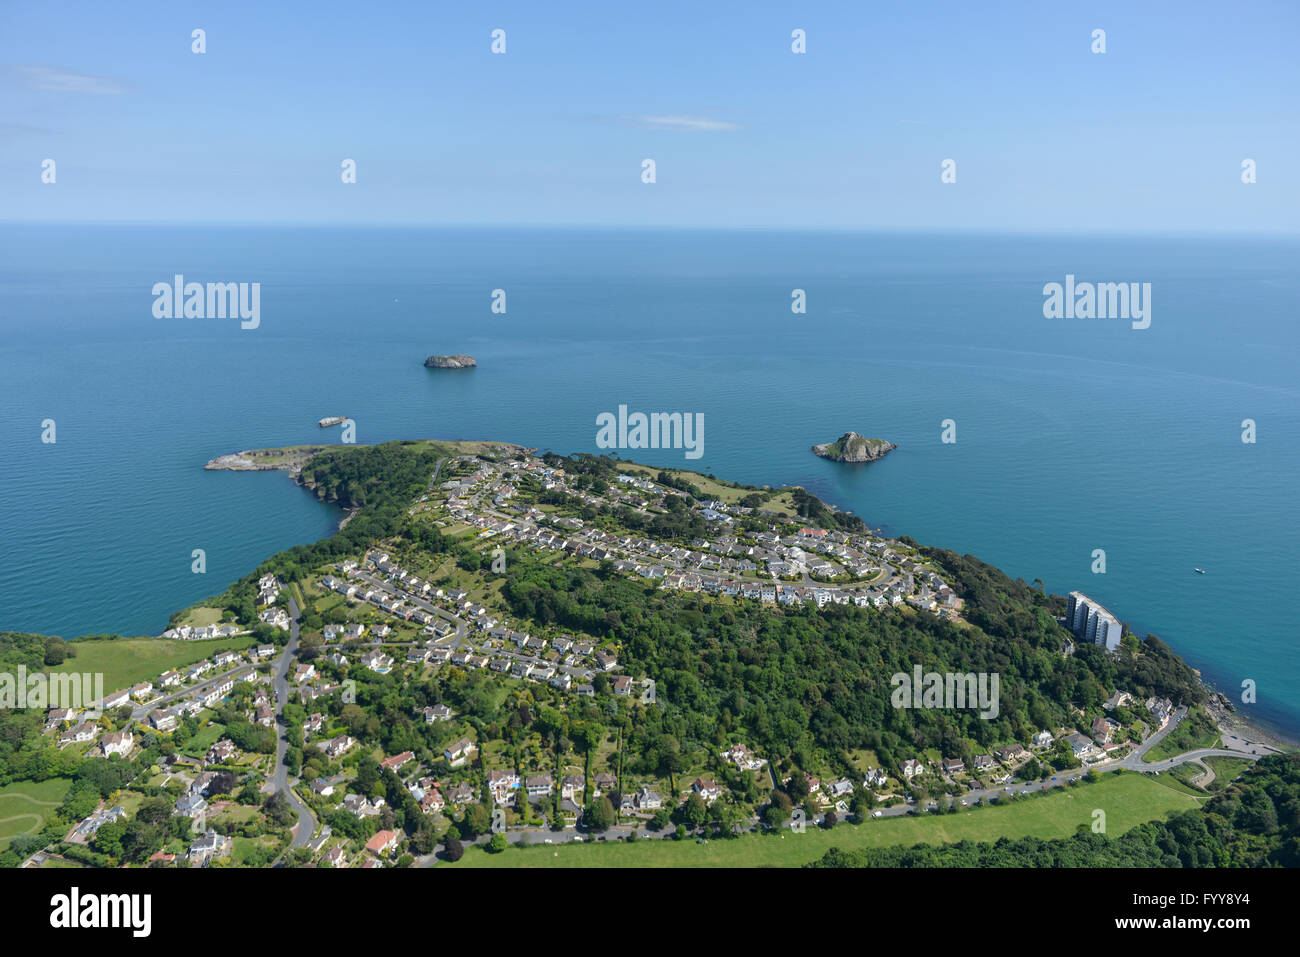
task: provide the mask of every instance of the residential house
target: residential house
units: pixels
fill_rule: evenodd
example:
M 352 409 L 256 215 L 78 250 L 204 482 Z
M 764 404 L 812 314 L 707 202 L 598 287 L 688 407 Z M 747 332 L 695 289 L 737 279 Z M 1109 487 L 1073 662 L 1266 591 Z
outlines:
M 109 693 L 104 696 L 102 700 L 102 709 L 107 710 L 119 707 L 128 703 L 130 699 L 130 690 L 122 690 Z
M 84 721 L 75 727 L 63 732 L 59 737 L 59 744 L 64 745 L 74 743 L 85 743 L 93 741 L 97 735 L 99 730 L 98 726 L 88 721 Z
M 576 801 L 578 796 L 584 790 L 584 782 L 582 777 L 577 775 L 567 775 L 563 777 L 561 784 L 561 798 L 569 800 Z
M 115 754 L 124 756 L 131 751 L 133 744 L 133 736 L 129 729 L 108 734 L 100 741 L 100 749 L 105 757 Z
M 467 763 L 477 751 L 477 747 L 469 737 L 462 737 L 451 744 L 444 750 L 444 757 L 452 768 L 459 767 Z
M 1094 753 L 1095 749 L 1091 740 L 1081 734 L 1076 733 L 1067 736 L 1067 740 L 1071 747 L 1075 757 L 1081 760 L 1086 759 Z
M 331 759 L 337 758 L 343 755 L 355 745 L 356 741 L 346 734 L 341 734 L 336 737 L 328 740 L 321 746 L 321 750 Z
M 852 794 L 854 786 L 851 780 L 845 778 L 830 783 L 827 787 L 827 794 L 833 800 L 835 800 L 846 797 Z
M 158 731 L 166 733 L 174 730 L 177 725 L 177 719 L 176 715 L 168 711 L 156 709 L 149 713 L 148 718 L 151 727 Z
M 380 767 L 386 769 L 396 772 L 407 763 L 412 760 L 414 756 L 412 752 L 408 750 L 388 758 L 380 762 Z
M 1028 756 L 1027 750 L 1021 745 L 1017 743 L 1006 746 L 997 750 L 996 753 L 998 760 L 1005 764 L 1011 764 L 1019 761 Z
M 455 785 L 448 791 L 447 800 L 452 804 L 458 806 L 463 806 L 474 803 L 478 803 L 478 799 L 472 786 L 464 781 Z
M 1094 739 L 1099 743 L 1103 745 L 1110 744 L 1112 739 L 1112 728 L 1106 719 L 1099 717 L 1091 724 L 1091 732 Z
M 393 830 L 379 830 L 366 844 L 364 849 L 377 856 L 381 856 L 392 851 L 398 845 L 400 838 L 400 832 Z
M 346 853 L 341 845 L 336 845 L 324 853 L 322 861 L 328 864 L 333 868 L 340 868 L 345 866 Z
M 698 778 L 692 783 L 692 791 L 700 795 L 703 800 L 710 805 L 722 795 L 723 789 L 715 781 Z
M 511 792 L 521 786 L 519 774 L 508 770 L 493 770 L 487 772 L 486 779 L 488 788 L 495 804 L 507 804 L 511 798 Z
M 212 746 L 207 753 L 204 761 L 205 765 L 217 764 L 235 758 L 239 753 L 237 748 L 230 739 L 221 739 Z
M 192 843 L 187 856 L 192 866 L 205 866 L 215 859 L 229 855 L 233 845 L 233 839 L 208 829 Z

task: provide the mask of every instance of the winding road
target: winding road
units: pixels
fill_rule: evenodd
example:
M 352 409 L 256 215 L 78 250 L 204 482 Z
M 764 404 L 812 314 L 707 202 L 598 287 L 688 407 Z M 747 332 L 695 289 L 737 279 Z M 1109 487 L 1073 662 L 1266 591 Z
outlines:
M 271 789 L 283 793 L 290 806 L 298 816 L 298 821 L 293 830 L 293 838 L 290 849 L 304 847 L 313 839 L 316 828 L 316 819 L 312 813 L 293 791 L 289 783 L 286 759 L 289 746 L 287 726 L 283 717 L 283 710 L 288 700 L 288 675 L 298 649 L 300 612 L 293 598 L 289 598 L 289 609 L 291 617 L 290 639 L 281 655 L 276 661 L 273 674 L 273 686 L 278 737 L 274 770 L 271 780 Z

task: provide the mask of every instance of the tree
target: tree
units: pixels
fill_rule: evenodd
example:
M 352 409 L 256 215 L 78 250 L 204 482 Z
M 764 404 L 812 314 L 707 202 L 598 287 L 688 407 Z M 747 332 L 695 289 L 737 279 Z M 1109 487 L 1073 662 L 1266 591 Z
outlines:
M 296 815 L 282 792 L 276 791 L 267 797 L 262 809 L 270 820 L 282 827 L 288 827 L 295 821 Z
M 493 834 L 486 846 L 486 850 L 491 853 L 502 853 L 508 846 L 508 841 L 505 832 L 498 832 Z
M 448 838 L 445 843 L 444 848 L 444 855 L 448 861 L 453 862 L 460 860 L 463 856 L 463 847 L 459 839 L 455 838 Z
M 851 809 L 854 817 L 859 823 L 865 820 L 869 817 L 870 811 L 870 799 L 865 791 L 857 790 L 851 804 Z
M 613 826 L 615 819 L 615 814 L 613 806 L 608 797 L 603 796 L 589 803 L 584 813 L 584 824 L 587 829 L 595 831 L 604 831 Z
M 425 819 L 410 838 L 410 848 L 421 856 L 432 853 L 436 843 L 435 833 L 431 825 Z
M 692 792 L 685 803 L 683 812 L 686 822 L 697 828 L 704 823 L 708 815 L 708 807 L 697 792 Z
M 461 829 L 465 835 L 472 836 L 484 833 L 491 827 L 491 815 L 487 808 L 481 804 L 475 804 L 467 808 L 462 823 Z
M 804 800 L 809 794 L 809 784 L 804 774 L 800 771 L 796 770 L 791 776 L 790 780 L 786 784 L 785 790 L 793 802 L 798 802 Z
M 828 829 L 833 828 L 838 822 L 838 814 L 833 810 L 826 812 L 823 820 L 824 822 L 824 826 Z

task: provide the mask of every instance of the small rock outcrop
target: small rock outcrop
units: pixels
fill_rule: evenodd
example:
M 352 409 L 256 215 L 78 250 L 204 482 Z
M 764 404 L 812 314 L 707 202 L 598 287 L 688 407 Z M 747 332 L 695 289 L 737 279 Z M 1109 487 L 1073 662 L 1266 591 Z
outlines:
M 451 369 L 473 368 L 477 365 L 476 360 L 471 356 L 464 354 L 454 355 L 432 355 L 425 360 L 424 365 L 428 368 Z
M 878 438 L 868 438 L 851 431 L 846 433 L 835 442 L 816 445 L 812 446 L 812 451 L 819 456 L 837 462 L 860 463 L 877 461 L 891 451 L 897 448 L 897 445 Z

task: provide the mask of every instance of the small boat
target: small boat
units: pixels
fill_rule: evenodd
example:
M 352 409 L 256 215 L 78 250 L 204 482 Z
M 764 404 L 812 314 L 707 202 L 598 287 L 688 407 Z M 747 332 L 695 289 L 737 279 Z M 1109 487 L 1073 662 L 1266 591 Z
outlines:
M 1195 568 L 1195 572 L 1199 574 L 1206 574 L 1205 570 L 1201 568 Z

